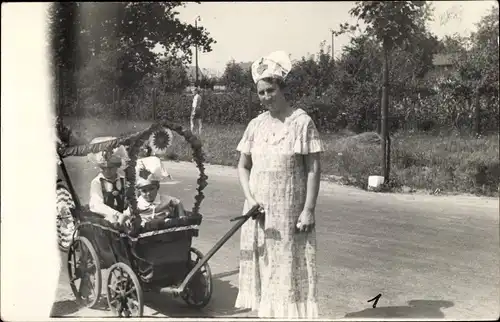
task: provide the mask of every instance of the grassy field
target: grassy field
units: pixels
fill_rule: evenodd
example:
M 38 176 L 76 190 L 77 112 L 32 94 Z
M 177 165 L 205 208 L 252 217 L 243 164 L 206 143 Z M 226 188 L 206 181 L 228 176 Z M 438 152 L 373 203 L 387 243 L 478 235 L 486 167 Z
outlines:
M 481 195 L 498 196 L 500 175 L 499 150 L 499 141 L 498 134 L 480 138 L 455 134 L 435 136 L 418 133 L 397 133 L 392 137 L 391 152 L 391 191 L 416 191 L 450 193 L 469 193 Z M 322 157 L 322 172 L 325 178 L 339 183 L 357 186 L 366 189 L 368 175 L 380 175 L 381 151 L 375 133 L 366 133 L 359 135 L 345 132 L 332 134 L 321 134 L 326 150 Z M 202 139 L 207 163 L 223 165 L 236 166 L 238 158 L 236 147 L 245 129 L 244 125 L 221 126 L 204 124 Z M 152 123 L 147 122 L 65 118 L 64 122 L 72 128 L 77 138 L 74 143 L 86 143 L 98 136 L 114 136 L 144 129 Z M 185 161 L 191 160 L 191 150 L 185 141 L 177 136 L 169 152 L 169 159 Z M 189 127 L 187 122 L 183 126 Z

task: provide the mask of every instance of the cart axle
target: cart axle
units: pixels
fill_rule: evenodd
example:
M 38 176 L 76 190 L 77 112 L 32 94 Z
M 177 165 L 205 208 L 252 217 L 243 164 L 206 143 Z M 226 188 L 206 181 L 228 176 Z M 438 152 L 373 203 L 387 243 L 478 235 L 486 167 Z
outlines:
M 176 287 L 168 286 L 166 287 L 164 287 L 159 290 L 160 293 L 165 293 L 173 295 L 176 297 L 180 296 L 184 293 L 184 289 L 179 288 L 181 287 Z

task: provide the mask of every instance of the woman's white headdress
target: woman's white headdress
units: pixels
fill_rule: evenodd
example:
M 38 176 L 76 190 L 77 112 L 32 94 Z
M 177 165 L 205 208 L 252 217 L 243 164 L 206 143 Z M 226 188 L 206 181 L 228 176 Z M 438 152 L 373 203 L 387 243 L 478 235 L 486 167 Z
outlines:
M 289 73 L 292 67 L 292 63 L 287 53 L 283 51 L 276 51 L 255 61 L 252 65 L 251 70 L 253 79 L 255 83 L 262 79 L 271 77 L 272 78 L 278 78 L 284 80 Z

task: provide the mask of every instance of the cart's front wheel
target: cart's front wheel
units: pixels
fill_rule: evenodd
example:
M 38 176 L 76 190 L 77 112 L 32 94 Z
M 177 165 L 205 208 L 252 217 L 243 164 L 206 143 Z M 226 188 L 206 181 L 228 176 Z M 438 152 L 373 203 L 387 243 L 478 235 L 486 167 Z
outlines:
M 212 287 L 212 277 L 210 268 L 208 262 L 207 262 L 198 270 L 189 283 L 186 288 L 186 291 L 182 295 L 183 300 L 190 306 L 198 308 L 202 308 L 206 306 L 209 302 L 211 298 L 213 288 Z M 189 269 L 191 269 L 203 258 L 203 254 L 195 248 L 190 248 L 190 264 Z
M 98 303 L 101 293 L 101 285 L 102 281 L 101 277 L 100 262 L 96 252 L 90 241 L 81 235 L 73 240 L 68 249 L 68 259 L 67 264 L 68 272 L 68 276 L 71 288 L 79 304 L 92 308 Z
M 142 317 L 144 304 L 142 288 L 136 275 L 127 264 L 120 262 L 114 264 L 110 267 L 107 282 L 107 295 L 108 305 L 114 314 L 120 317 Z

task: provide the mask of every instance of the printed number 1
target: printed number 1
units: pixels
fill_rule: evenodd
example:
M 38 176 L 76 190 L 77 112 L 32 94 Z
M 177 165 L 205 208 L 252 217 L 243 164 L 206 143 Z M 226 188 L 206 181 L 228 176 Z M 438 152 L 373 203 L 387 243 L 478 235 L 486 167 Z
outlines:
M 378 302 L 379 299 L 381 298 L 382 294 L 378 294 L 377 296 L 367 301 L 367 302 L 371 302 L 374 301 L 373 306 L 372 304 L 373 309 L 374 307 L 375 309 Z

